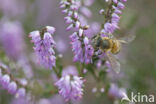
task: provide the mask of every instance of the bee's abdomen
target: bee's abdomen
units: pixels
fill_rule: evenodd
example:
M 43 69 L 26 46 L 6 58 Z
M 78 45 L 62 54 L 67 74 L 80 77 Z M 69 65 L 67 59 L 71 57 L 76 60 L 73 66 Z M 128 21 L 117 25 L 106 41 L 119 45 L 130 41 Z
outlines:
M 114 41 L 112 47 L 111 51 L 114 55 L 115 54 L 119 53 L 120 49 L 120 42 L 116 41 Z

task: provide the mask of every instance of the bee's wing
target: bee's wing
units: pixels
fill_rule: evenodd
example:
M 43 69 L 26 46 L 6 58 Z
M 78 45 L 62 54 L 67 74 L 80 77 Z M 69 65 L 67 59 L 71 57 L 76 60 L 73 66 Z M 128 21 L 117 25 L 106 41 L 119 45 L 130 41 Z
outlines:
M 135 35 L 130 34 L 125 36 L 123 37 L 117 39 L 122 43 L 130 43 L 131 42 L 135 39 L 136 35 Z
M 108 59 L 108 60 L 110 63 L 112 69 L 118 74 L 120 71 L 120 63 L 115 57 L 115 56 L 109 53 L 107 53 Z

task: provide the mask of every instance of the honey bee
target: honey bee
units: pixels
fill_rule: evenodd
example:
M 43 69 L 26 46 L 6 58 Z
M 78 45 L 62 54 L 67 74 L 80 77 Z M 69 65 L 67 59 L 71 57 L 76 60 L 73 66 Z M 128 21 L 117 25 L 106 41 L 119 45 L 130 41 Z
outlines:
M 120 71 L 120 63 L 114 55 L 119 53 L 121 48 L 121 43 L 127 43 L 133 40 L 135 38 L 130 36 L 130 35 L 127 37 L 122 38 L 125 40 L 119 40 L 112 36 L 102 37 L 98 35 L 95 37 L 94 36 L 94 41 L 93 41 L 95 49 L 97 49 L 97 48 L 101 50 L 102 52 L 106 53 L 106 56 L 110 64 L 112 69 L 117 73 L 121 72 Z

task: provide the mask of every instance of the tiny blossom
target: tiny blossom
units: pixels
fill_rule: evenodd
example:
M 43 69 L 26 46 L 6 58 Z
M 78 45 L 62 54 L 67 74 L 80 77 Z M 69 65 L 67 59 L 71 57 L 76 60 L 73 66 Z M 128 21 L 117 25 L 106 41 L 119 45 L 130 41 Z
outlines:
M 103 88 L 101 88 L 100 91 L 102 93 L 104 93 L 105 89 Z
M 113 25 L 110 23 L 106 23 L 104 26 L 104 34 L 105 32 L 108 33 L 113 33 L 114 31 Z
M 65 22 L 68 23 L 68 24 L 73 22 L 71 18 L 71 17 L 68 16 L 63 18 L 67 21 Z
M 114 22 L 118 23 L 118 22 L 120 18 L 117 14 L 113 13 L 112 16 L 112 22 Z
M 43 38 L 44 39 L 41 39 L 41 35 L 39 31 L 34 31 L 30 33 L 30 37 L 32 37 L 32 42 L 33 42 L 35 46 L 34 49 L 38 57 L 40 63 L 46 67 L 47 68 L 52 69 L 50 68 L 55 67 L 56 62 L 55 61 L 56 57 L 55 56 L 54 57 L 55 53 L 53 48 L 55 47 L 55 42 L 52 36 L 50 33 L 53 33 L 54 33 L 55 29 L 53 27 L 49 27 L 46 29 L 50 31 L 51 32 L 49 33 L 50 32 L 46 32 L 42 35 L 44 35 Z
M 78 100 L 82 98 L 83 93 L 83 89 L 82 89 L 84 81 L 83 81 L 81 77 L 75 76 L 65 75 L 67 76 L 62 77 L 62 78 L 54 84 L 58 87 L 59 91 L 59 92 L 65 99 L 67 101 L 71 99 L 74 100 Z
M 3 87 L 3 88 L 7 88 L 10 82 L 10 76 L 6 74 L 1 78 L 1 83 Z
M 53 33 L 57 30 L 55 28 L 50 26 L 46 26 L 47 32 L 51 33 L 49 34 L 55 34 Z
M 117 0 L 113 0 L 114 3 L 117 3 L 119 1 Z
M 97 68 L 99 69 L 102 65 L 102 61 L 100 60 L 99 59 L 96 65 Z
M 96 93 L 97 92 L 97 88 L 96 87 L 92 89 L 92 93 Z
M 25 88 L 19 88 L 16 93 L 16 94 L 17 99 L 19 97 L 24 97 L 26 95 L 26 91 Z
M 111 1 L 109 0 L 105 0 L 105 2 Z
M 67 28 L 66 30 L 70 30 L 75 26 L 72 24 L 70 24 Z
M 86 74 L 87 73 L 87 69 L 83 69 L 83 73 Z
M 123 13 L 118 9 L 115 9 L 114 13 L 119 14 Z
M 102 8 L 99 12 L 99 14 L 104 14 L 105 10 L 103 9 Z
M 15 82 L 11 82 L 8 86 L 8 88 L 7 88 L 9 93 L 14 94 L 15 94 L 15 93 L 17 89 L 17 84 Z
M 80 22 L 78 21 L 76 21 L 76 28 L 78 29 L 80 26 Z
M 92 46 L 88 44 L 85 44 L 85 55 L 84 60 L 86 64 L 91 63 L 92 63 L 92 57 L 94 53 L 94 50 Z
M 119 9 L 124 9 L 125 7 L 123 3 L 119 2 L 117 6 Z
M 79 36 L 81 37 L 83 34 L 83 29 L 80 28 L 79 31 Z

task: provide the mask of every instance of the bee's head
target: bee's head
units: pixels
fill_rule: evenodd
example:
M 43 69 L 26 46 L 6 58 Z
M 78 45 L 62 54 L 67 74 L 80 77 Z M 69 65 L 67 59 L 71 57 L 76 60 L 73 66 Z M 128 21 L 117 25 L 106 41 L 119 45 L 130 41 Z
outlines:
M 96 43 L 96 47 L 100 47 L 100 46 L 102 43 L 102 38 L 100 37 L 98 37 Z

